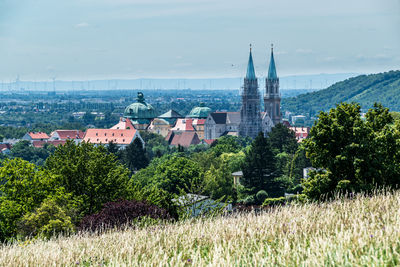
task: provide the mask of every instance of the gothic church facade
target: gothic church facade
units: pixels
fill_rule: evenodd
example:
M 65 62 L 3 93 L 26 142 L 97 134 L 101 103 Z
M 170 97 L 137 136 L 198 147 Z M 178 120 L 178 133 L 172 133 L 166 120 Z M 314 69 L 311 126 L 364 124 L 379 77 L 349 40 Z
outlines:
M 273 49 L 271 49 L 271 57 L 265 89 L 264 104 L 264 112 L 261 112 L 260 103 L 260 94 L 258 88 L 258 80 L 255 74 L 253 59 L 251 49 L 250 47 L 249 59 L 241 97 L 242 103 L 240 113 L 239 136 L 255 138 L 259 132 L 263 132 L 265 134 L 270 131 L 273 126 L 281 122 L 280 101 L 279 82 L 279 78 L 277 77 L 275 63 L 273 53 Z

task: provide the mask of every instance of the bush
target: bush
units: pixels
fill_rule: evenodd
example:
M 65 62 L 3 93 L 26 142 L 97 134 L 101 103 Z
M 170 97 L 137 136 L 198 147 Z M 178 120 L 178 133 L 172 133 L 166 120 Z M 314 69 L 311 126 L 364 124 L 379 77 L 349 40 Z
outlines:
M 165 220 L 170 219 L 170 216 L 166 210 L 143 201 L 138 201 L 134 200 L 130 201 L 126 200 L 121 200 L 116 202 L 110 202 L 106 203 L 101 211 L 95 214 L 84 217 L 79 226 L 79 229 L 85 231 L 98 231 L 115 228 L 119 228 L 132 225 L 140 219 L 149 218 L 159 220 Z
M 267 197 L 268 199 L 268 195 L 266 191 L 262 190 L 261 190 L 257 192 L 256 197 L 256 199 L 260 202 L 258 203 L 263 203 L 263 202 Z
M 289 197 L 270 198 L 266 198 L 263 203 L 262 205 L 265 206 L 269 206 L 284 205 L 286 204 L 295 202 L 296 203 L 304 203 L 308 201 L 308 199 L 306 195 L 302 194 L 296 194 L 298 195 L 287 196 Z
M 20 233 L 26 236 L 49 238 L 54 235 L 62 233 L 70 233 L 74 232 L 74 226 L 71 221 L 71 217 L 68 216 L 66 211 L 61 207 L 57 204 L 55 199 L 49 198 L 42 202 L 39 208 L 34 212 L 24 215 L 20 224 Z
M 262 205 L 265 206 L 272 206 L 281 205 L 285 204 L 286 200 L 286 198 L 284 197 L 280 197 L 278 198 L 266 198 L 263 203 Z

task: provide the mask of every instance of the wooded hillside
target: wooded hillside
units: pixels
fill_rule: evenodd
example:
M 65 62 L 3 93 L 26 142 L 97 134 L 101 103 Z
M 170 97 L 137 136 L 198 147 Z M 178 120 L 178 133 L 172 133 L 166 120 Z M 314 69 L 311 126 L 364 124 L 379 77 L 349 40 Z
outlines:
M 299 114 L 311 113 L 312 116 L 317 114 L 321 110 L 326 111 L 333 107 L 340 102 L 356 102 L 360 103 L 364 111 L 372 107 L 374 102 L 379 102 L 390 109 L 392 111 L 400 111 L 400 70 L 383 73 L 357 76 L 334 84 L 326 89 L 315 92 L 304 94 L 294 97 L 282 99 L 282 107 L 283 111 L 290 111 Z

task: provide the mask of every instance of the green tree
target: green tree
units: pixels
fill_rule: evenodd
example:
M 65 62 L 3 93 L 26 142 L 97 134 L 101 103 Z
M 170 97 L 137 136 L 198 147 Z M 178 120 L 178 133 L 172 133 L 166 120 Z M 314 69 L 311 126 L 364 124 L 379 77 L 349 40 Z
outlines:
M 112 154 L 117 155 L 117 154 L 119 150 L 119 148 L 117 144 L 112 141 L 110 141 L 107 146 L 107 150 L 110 154 L 111 152 Z
M 241 183 L 245 188 L 249 195 L 254 196 L 258 191 L 263 190 L 267 192 L 268 196 L 273 197 L 281 195 L 282 193 L 281 183 L 276 180 L 277 173 L 275 157 L 268 139 L 260 132 L 253 142 L 249 150 L 246 154 L 242 168 L 243 174 L 243 178 L 241 179 Z
M 400 141 L 399 123 L 393 124 L 393 119 L 388 110 L 378 103 L 367 112 L 365 122 L 360 115 L 361 106 L 355 103 L 351 104 L 343 103 L 328 112 L 321 112 L 318 120 L 310 132 L 310 138 L 304 142 L 307 155 L 310 159 L 313 167 L 320 168 L 319 172 L 311 173 L 311 177 L 304 182 L 304 191 L 309 197 L 318 198 L 322 194 L 328 194 L 338 190 L 349 190 L 353 191 L 370 190 L 377 185 L 395 186 L 400 183 Z
M 2 241 L 17 236 L 17 223 L 23 215 L 29 212 L 40 205 L 40 204 L 48 195 L 52 195 L 57 188 L 58 180 L 57 176 L 51 174 L 47 171 L 38 168 L 33 164 L 18 158 L 14 159 L 8 159 L 4 160 L 0 169 L 0 240 Z
M 94 115 L 90 112 L 86 112 L 83 116 L 82 118 L 84 122 L 87 125 L 96 123 L 95 122 L 95 115 Z
M 205 194 L 209 195 L 213 199 L 218 199 L 226 196 L 226 199 L 235 200 L 236 196 L 235 191 L 233 185 L 233 180 L 232 173 L 229 168 L 228 163 L 219 158 L 213 162 L 209 170 L 206 171 L 204 175 L 204 185 L 205 183 L 204 190 Z
M 246 146 L 249 145 L 249 139 L 244 138 L 240 137 L 230 136 L 224 136 L 219 138 L 211 144 L 210 149 L 213 152 L 218 156 L 222 154 L 223 153 L 232 153 L 230 152 L 236 153 Z
M 75 227 L 70 216 L 68 216 L 68 212 L 53 199 L 51 198 L 46 198 L 36 210 L 30 213 L 25 214 L 21 220 L 19 227 L 19 231 L 22 235 L 27 236 L 40 237 L 49 238 L 55 234 L 67 233 L 71 233 L 75 231 Z
M 136 138 L 132 143 L 127 146 L 124 153 L 125 155 L 125 161 L 128 167 L 132 172 L 147 167 L 149 163 L 149 159 L 148 158 L 142 142 L 140 138 Z
M 79 197 L 82 201 L 81 211 L 86 215 L 98 211 L 104 203 L 112 201 L 129 196 L 128 181 L 129 183 L 129 170 L 120 164 L 114 154 L 109 154 L 104 146 L 97 146 L 84 142 L 77 144 L 69 140 L 65 145 L 57 147 L 56 151 L 46 161 L 45 167 L 53 173 L 60 176 L 61 184 L 67 192 L 72 193 L 75 197 Z
M 290 154 L 294 154 L 296 152 L 298 145 L 295 135 L 295 133 L 287 127 L 280 123 L 276 125 L 275 125 L 268 134 L 268 137 L 270 141 L 271 146 L 273 149 L 277 149 L 280 153 L 285 152 Z
M 11 157 L 16 157 L 21 158 L 30 162 L 34 163 L 38 165 L 43 165 L 44 161 L 45 161 L 52 151 L 54 151 L 54 146 L 50 146 L 47 144 L 42 148 L 34 148 L 30 142 L 26 140 L 22 140 L 17 143 L 12 147 L 11 152 Z
M 201 169 L 197 163 L 185 157 L 178 156 L 174 156 L 169 159 L 158 166 L 155 172 L 154 179 L 158 187 L 168 192 L 175 194 L 179 194 L 182 190 L 187 193 L 200 193 L 201 189 L 202 179 L 201 179 L 203 174 Z

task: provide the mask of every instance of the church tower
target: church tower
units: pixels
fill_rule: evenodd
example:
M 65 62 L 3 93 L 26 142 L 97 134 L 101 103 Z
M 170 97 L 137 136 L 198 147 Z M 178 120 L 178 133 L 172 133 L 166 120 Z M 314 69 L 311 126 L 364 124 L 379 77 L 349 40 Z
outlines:
M 254 139 L 262 129 L 260 111 L 260 95 L 258 89 L 258 82 L 255 73 L 252 55 L 251 48 L 250 44 L 250 51 L 248 63 L 246 76 L 244 79 L 243 91 L 241 96 L 242 102 L 240 113 L 239 135 L 244 137 L 248 136 Z
M 279 88 L 279 79 L 277 75 L 273 52 L 273 47 L 271 44 L 271 55 L 268 73 L 268 77 L 266 79 L 266 93 L 264 97 L 264 106 L 265 112 L 267 112 L 271 119 L 274 125 L 275 125 L 281 122 L 281 117 L 280 106 L 281 98 Z

